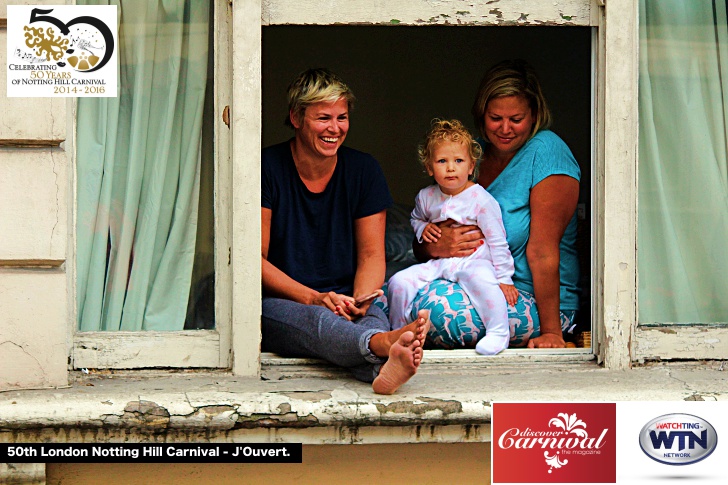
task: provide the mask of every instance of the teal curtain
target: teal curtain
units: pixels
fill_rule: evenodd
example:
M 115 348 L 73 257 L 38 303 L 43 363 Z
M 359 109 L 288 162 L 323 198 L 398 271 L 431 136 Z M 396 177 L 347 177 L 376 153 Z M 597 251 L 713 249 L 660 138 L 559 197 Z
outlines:
M 207 76 L 209 0 L 125 0 L 107 2 L 118 6 L 119 30 L 119 96 L 115 98 L 79 98 L 77 110 L 77 289 L 78 327 L 81 331 L 116 330 L 130 331 L 151 330 L 158 331 L 183 330 L 194 260 L 199 190 L 202 115 Z
M 640 0 L 640 95 L 638 264 L 639 286 L 639 319 L 641 323 L 705 323 L 728 322 L 728 125 L 728 26 L 725 1 L 695 0 Z

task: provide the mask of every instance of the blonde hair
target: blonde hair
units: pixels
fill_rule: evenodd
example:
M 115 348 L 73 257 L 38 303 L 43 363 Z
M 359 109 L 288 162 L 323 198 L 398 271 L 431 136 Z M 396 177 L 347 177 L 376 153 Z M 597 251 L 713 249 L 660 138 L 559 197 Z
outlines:
M 433 153 L 436 146 L 445 141 L 465 144 L 468 148 L 468 152 L 474 164 L 474 168 L 472 176 L 473 181 L 477 176 L 478 163 L 482 155 L 482 150 L 480 144 L 474 140 L 470 133 L 459 120 L 442 120 L 437 118 L 432 120 L 430 129 L 427 134 L 423 143 L 418 146 L 418 158 L 421 164 L 426 168 L 431 167 Z
M 285 124 L 294 127 L 290 119 L 291 113 L 298 121 L 302 120 L 307 107 L 313 104 L 321 102 L 335 102 L 343 97 L 347 102 L 349 110 L 353 109 L 355 97 L 350 88 L 337 76 L 325 68 L 315 68 L 301 72 L 293 82 L 287 87 L 287 96 L 289 111 L 289 116 L 286 117 Z
M 488 142 L 485 132 L 485 116 L 488 104 L 494 98 L 510 96 L 522 96 L 528 103 L 534 120 L 529 139 L 540 130 L 549 128 L 551 123 L 551 114 L 541 89 L 540 83 L 534 69 L 525 60 L 518 59 L 503 61 L 495 65 L 488 70 L 481 82 L 472 110 L 474 121 L 479 130 L 482 137 Z

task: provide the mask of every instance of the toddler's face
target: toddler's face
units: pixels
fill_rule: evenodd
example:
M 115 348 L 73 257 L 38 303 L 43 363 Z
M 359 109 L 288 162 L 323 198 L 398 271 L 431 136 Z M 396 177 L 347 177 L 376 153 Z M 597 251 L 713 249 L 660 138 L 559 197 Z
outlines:
M 469 178 L 473 173 L 475 164 L 469 154 L 468 146 L 464 143 L 460 143 L 448 141 L 444 141 L 435 146 L 427 167 L 428 174 L 433 177 L 440 187 L 442 192 L 448 195 L 457 195 L 468 187 L 468 182 Z

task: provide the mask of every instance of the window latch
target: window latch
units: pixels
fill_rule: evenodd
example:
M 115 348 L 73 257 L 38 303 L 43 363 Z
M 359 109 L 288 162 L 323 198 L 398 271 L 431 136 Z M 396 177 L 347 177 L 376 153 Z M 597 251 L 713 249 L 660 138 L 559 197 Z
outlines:
M 230 107 L 226 105 L 222 112 L 222 120 L 229 129 L 230 127 Z

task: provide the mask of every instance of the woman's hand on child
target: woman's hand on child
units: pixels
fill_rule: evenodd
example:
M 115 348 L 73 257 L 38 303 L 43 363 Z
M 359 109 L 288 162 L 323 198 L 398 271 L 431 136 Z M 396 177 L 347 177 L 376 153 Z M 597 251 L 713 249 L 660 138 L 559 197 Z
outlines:
M 429 243 L 433 243 L 437 242 L 443 232 L 440 229 L 437 225 L 432 223 L 428 223 L 423 231 L 422 236 L 423 240 Z
M 500 283 L 499 286 L 502 291 L 509 306 L 515 306 L 518 298 L 518 292 L 514 285 Z
M 441 232 L 441 236 L 431 256 L 440 258 L 451 257 L 465 257 L 474 253 L 484 242 L 484 235 L 477 225 L 468 225 L 453 227 L 456 223 L 453 219 L 448 220 L 437 224 Z

